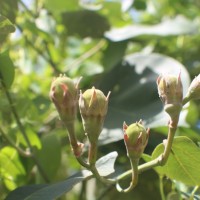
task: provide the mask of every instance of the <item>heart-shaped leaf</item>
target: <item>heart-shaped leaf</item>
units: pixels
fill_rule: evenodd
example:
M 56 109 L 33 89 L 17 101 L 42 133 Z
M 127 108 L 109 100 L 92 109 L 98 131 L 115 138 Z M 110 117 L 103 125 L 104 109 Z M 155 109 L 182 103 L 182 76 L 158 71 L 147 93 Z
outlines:
M 168 160 L 165 166 L 161 167 L 157 167 L 155 168 L 158 173 L 162 175 L 165 175 L 170 178 L 184 183 L 188 185 L 194 186 L 200 184 L 200 148 L 195 145 L 192 140 L 188 139 L 190 138 L 183 136 L 175 137 L 172 148 L 172 152 L 171 152 Z M 152 159 L 154 159 L 158 157 L 164 150 L 164 146 L 165 145 L 161 144 L 157 146 L 152 155 Z

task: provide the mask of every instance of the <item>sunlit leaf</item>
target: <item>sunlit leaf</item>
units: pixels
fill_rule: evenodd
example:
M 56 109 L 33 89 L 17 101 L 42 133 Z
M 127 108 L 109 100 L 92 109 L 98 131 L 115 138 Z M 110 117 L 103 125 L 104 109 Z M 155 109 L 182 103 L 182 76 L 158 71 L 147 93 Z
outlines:
M 58 1 L 50 0 L 44 0 L 44 1 L 46 8 L 50 10 L 51 12 L 55 13 L 59 13 L 70 10 L 76 10 L 77 8 L 79 3 L 78 0 L 69 1 L 57 0 Z
M 116 159 L 118 155 L 117 152 L 113 152 L 108 154 L 107 155 L 102 157 L 96 162 L 96 166 L 101 176 L 107 176 L 115 171 L 114 168 L 114 164 Z
M 22 164 L 21 163 L 18 153 L 14 148 L 10 147 L 5 147 L 0 150 L 0 173 L 2 177 L 4 183 L 9 190 L 12 190 L 18 187 L 24 183 L 26 173 L 24 168 Z
M 192 140 L 191 141 L 188 137 L 182 136 L 175 138 L 173 143 L 172 150 L 166 165 L 162 167 L 157 167 L 156 169 L 159 174 L 161 174 L 165 175 L 171 179 L 193 186 L 198 185 L 200 184 L 200 148 L 195 145 Z M 162 153 L 164 149 L 164 146 L 165 145 L 161 144 L 157 146 L 152 155 L 152 159 L 153 159 L 157 157 Z
M 116 29 L 111 30 L 107 32 L 106 32 L 105 36 L 112 41 L 121 41 L 125 40 L 144 35 L 150 35 L 165 36 L 169 36 L 185 34 L 191 34 L 198 33 L 198 25 L 192 21 L 189 20 L 182 16 L 178 16 L 174 19 L 169 19 L 164 21 L 159 24 L 153 25 L 131 25 Z
M 42 145 L 41 146 L 41 142 L 36 132 L 34 132 L 30 127 L 26 129 L 26 133 L 29 140 L 32 146 L 34 146 L 38 148 L 39 149 L 41 149 Z M 24 146 L 28 147 L 28 145 L 26 141 L 21 133 L 22 132 L 17 132 L 17 140 Z

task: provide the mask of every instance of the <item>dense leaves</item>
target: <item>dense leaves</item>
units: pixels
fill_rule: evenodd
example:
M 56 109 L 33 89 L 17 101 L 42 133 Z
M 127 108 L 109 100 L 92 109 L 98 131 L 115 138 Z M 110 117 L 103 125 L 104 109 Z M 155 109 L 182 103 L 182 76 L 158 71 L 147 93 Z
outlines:
M 90 179 L 91 173 L 84 174 L 73 155 L 65 129 L 61 123 L 57 112 L 49 99 L 49 90 L 52 78 L 64 73 L 77 81 L 82 76 L 79 87 L 83 91 L 94 86 L 106 94 L 111 91 L 107 116 L 105 120 L 104 128 L 99 140 L 99 150 L 97 156 L 103 158 L 98 161 L 97 165 L 101 175 L 107 175 L 114 172 L 114 164 L 117 153 L 107 154 L 116 150 L 119 154 L 115 167 L 114 177 L 130 169 L 130 165 L 127 159 L 123 140 L 122 125 L 125 120 L 127 124 L 143 119 L 144 125 L 151 128 L 149 142 L 145 151 L 144 162 L 159 155 L 163 150 L 162 140 L 167 138 L 167 128 L 169 117 L 163 110 L 162 103 L 159 99 L 155 81 L 159 75 L 165 73 L 177 75 L 181 72 L 181 78 L 183 82 L 184 96 L 192 79 L 200 73 L 200 61 L 199 54 L 200 50 L 199 23 L 200 19 L 199 0 L 170 1 L 136 0 L 109 1 L 95 0 L 35 0 L 31 1 L 11 0 L 0 0 L 0 122 L 0 199 L 21 199 L 54 199 L 63 195 L 62 199 L 119 199 L 136 200 L 147 199 L 151 200 L 160 199 L 158 176 L 168 176 L 168 184 L 163 186 L 166 198 L 172 198 L 175 194 L 179 199 L 191 196 L 191 186 L 199 185 L 199 147 L 194 144 L 199 144 L 199 101 L 194 101 L 184 106 L 180 116 L 179 126 L 176 135 L 189 137 L 176 137 L 170 159 L 165 167 L 152 170 L 140 175 L 138 186 L 129 194 L 119 194 L 114 188 Z M 84 144 L 83 158 L 87 161 L 87 144 L 78 112 L 75 128 L 77 139 Z M 122 180 L 122 185 L 129 185 L 129 176 L 126 180 Z M 70 190 L 80 182 L 84 184 L 74 190 Z M 95 193 L 88 193 L 88 188 Z

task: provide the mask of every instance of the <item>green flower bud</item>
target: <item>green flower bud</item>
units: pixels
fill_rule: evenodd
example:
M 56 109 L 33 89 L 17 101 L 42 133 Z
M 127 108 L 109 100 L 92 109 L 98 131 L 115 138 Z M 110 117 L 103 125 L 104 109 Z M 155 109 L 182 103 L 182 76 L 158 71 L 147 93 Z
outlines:
M 50 98 L 55 105 L 56 108 L 60 116 L 61 120 L 65 123 L 71 122 L 71 121 L 75 120 L 77 111 L 78 101 L 78 84 L 74 84 L 73 80 L 63 75 L 60 75 L 60 76 L 54 79 L 51 85 L 50 94 L 49 93 Z
M 77 112 L 78 100 L 78 84 L 74 84 L 73 80 L 63 75 L 60 75 L 60 76 L 54 79 L 51 85 L 50 93 L 49 95 L 57 110 L 63 123 L 66 127 L 68 131 L 69 140 L 73 151 L 75 156 L 78 157 L 81 155 L 84 144 L 81 143 L 77 141 L 75 133 L 74 126 L 75 121 Z
M 182 100 L 183 92 L 181 79 L 179 73 L 179 76 L 178 77 L 171 75 L 165 75 L 159 76 L 157 80 L 157 84 L 159 96 L 163 102 L 165 111 L 170 115 L 171 119 L 175 119 L 175 117 L 177 121 L 179 115 L 182 108 Z
M 102 130 L 105 117 L 107 113 L 108 106 L 109 92 L 107 96 L 107 98 L 103 93 L 103 92 L 93 87 L 94 88 L 86 90 L 82 95 L 82 92 L 80 93 L 79 104 L 80 111 L 83 123 L 84 130 L 90 141 L 91 142 L 97 142 L 97 140 Z
M 188 89 L 188 91 L 185 98 L 184 98 L 183 102 L 186 103 L 191 100 L 200 99 L 200 73 L 198 76 L 194 78 L 190 85 Z
M 128 156 L 133 159 L 139 159 L 144 151 L 145 148 L 148 142 L 149 134 L 149 129 L 146 130 L 144 126 L 142 125 L 142 121 L 140 120 L 141 121 L 132 124 L 128 126 L 124 121 L 123 127 L 124 135 L 124 140 L 126 147 Z

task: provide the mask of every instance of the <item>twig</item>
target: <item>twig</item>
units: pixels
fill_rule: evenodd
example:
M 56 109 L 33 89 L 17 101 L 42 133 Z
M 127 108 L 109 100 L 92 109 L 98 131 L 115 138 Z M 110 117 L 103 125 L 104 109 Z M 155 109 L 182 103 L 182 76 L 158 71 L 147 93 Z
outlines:
M 13 142 L 7 135 L 0 126 L 0 132 L 3 137 L 7 140 L 10 145 L 16 149 L 19 153 L 21 155 L 25 157 L 32 157 L 32 154 L 29 152 L 27 152 L 22 149 Z
M 196 186 L 196 188 L 195 186 L 192 192 L 191 191 L 191 195 L 189 199 L 189 200 L 193 200 L 195 195 L 195 194 L 200 187 L 200 186 Z

